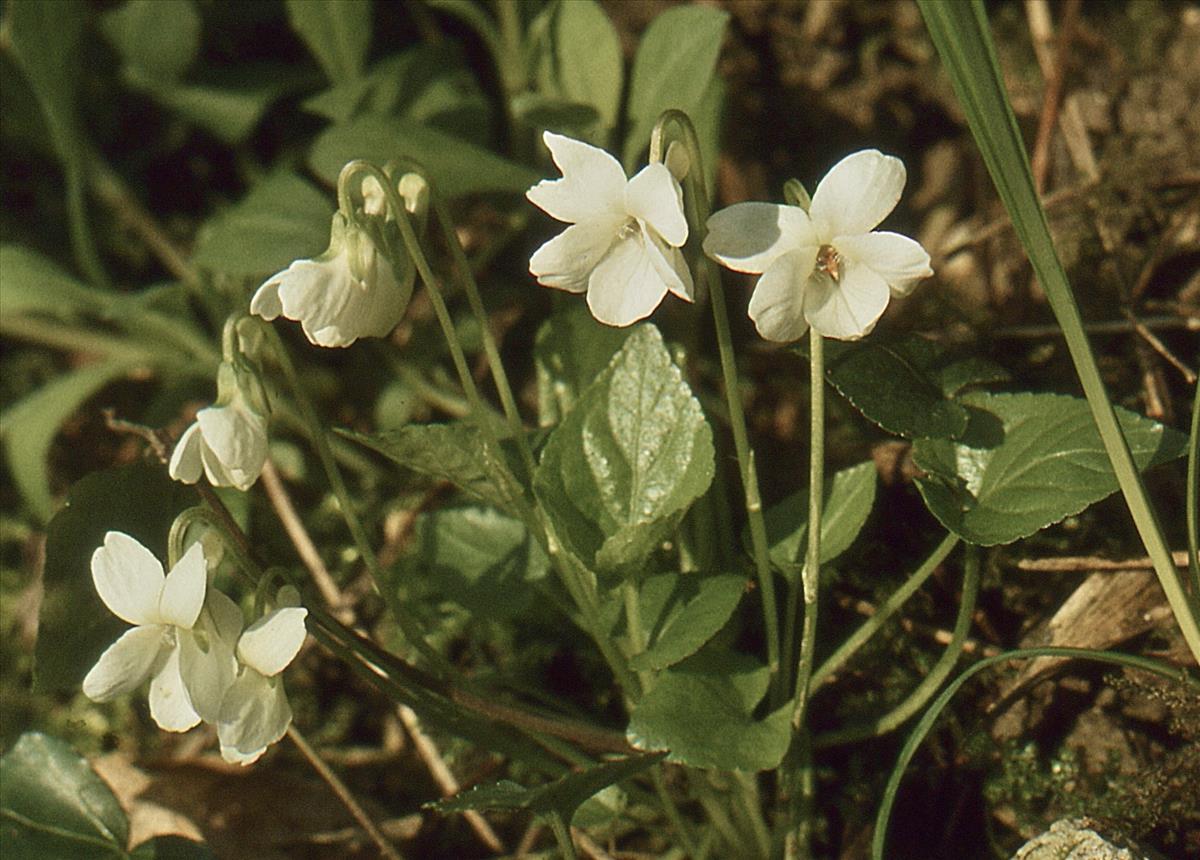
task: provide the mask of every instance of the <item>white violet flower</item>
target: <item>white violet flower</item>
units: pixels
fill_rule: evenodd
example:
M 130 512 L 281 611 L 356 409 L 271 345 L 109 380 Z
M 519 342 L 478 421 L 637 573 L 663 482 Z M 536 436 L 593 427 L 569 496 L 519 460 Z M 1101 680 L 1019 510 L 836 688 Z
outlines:
M 83 681 L 83 691 L 92 701 L 105 702 L 134 690 L 150 677 L 149 705 L 152 717 L 161 728 L 170 731 L 186 731 L 201 721 L 188 690 L 191 674 L 181 670 L 181 653 L 196 644 L 191 635 L 205 601 L 207 573 L 202 547 L 194 543 L 167 575 L 156 557 L 135 539 L 123 533 L 110 531 L 92 557 L 91 570 L 96 591 L 107 608 L 123 620 L 134 625 L 105 650 Z M 203 660 L 190 660 L 192 667 L 204 672 Z
M 280 674 L 294 659 L 306 637 L 305 618 L 308 610 L 297 606 L 284 606 L 260 618 L 243 632 L 237 640 L 236 653 L 240 665 L 237 677 L 226 691 L 221 704 L 217 724 L 221 753 L 226 761 L 247 765 L 257 760 L 269 746 L 281 738 L 291 723 L 292 715 Z
M 871 332 L 893 295 L 904 296 L 922 279 L 932 274 L 929 255 L 917 241 L 895 233 L 872 230 L 896 207 L 907 177 L 902 161 L 874 150 L 864 150 L 845 157 L 819 182 L 807 212 L 800 207 L 756 202 L 735 204 L 710 216 L 704 250 L 708 255 L 734 271 L 761 274 L 749 304 L 749 314 L 762 338 L 786 343 L 801 338 L 810 326 L 822 336 L 853 341 Z
M 596 320 L 614 326 L 626 326 L 653 313 L 668 291 L 691 302 L 694 284 L 680 249 L 689 236 L 679 184 L 663 163 L 649 164 L 629 180 L 615 157 L 594 146 L 546 131 L 542 137 L 563 177 L 556 180 L 543 180 L 527 191 L 526 198 L 555 218 L 572 225 L 537 249 L 530 261 L 530 271 L 542 285 L 572 292 L 586 292 L 589 307 Z
M 411 265 L 399 276 L 366 231 L 349 223 L 342 212 L 333 215 L 329 248 L 317 258 L 295 261 L 286 269 L 268 278 L 254 294 L 250 307 L 251 312 L 269 321 L 281 316 L 300 322 L 309 342 L 322 347 L 347 347 L 363 336 L 383 337 L 390 333 L 403 316 L 412 294 L 415 271 Z
M 203 471 L 212 486 L 230 486 L 244 491 L 254 484 L 261 473 L 268 454 L 268 440 L 266 419 L 249 405 L 244 397 L 235 394 L 226 405 L 216 405 L 197 411 L 196 420 L 182 435 L 172 453 L 168 468 L 171 478 L 190 484 L 197 483 Z

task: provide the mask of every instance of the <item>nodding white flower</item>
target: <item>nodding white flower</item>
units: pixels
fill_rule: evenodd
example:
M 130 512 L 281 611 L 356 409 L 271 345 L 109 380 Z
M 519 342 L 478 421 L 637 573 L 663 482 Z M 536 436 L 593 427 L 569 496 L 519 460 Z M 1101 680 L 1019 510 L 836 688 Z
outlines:
M 269 746 L 279 740 L 290 725 L 292 714 L 283 685 L 281 673 L 297 654 L 306 636 L 305 619 L 308 610 L 297 606 L 284 606 L 262 617 L 243 632 L 237 640 L 236 653 L 240 665 L 237 677 L 224 693 L 216 723 L 222 756 L 227 761 L 247 765 L 257 760 Z
M 906 180 L 902 161 L 872 149 L 851 154 L 837 163 L 819 183 L 807 212 L 800 207 L 756 202 L 735 204 L 710 216 L 704 251 L 734 271 L 761 274 L 750 302 L 749 314 L 763 338 L 784 343 L 801 338 L 810 326 L 821 335 L 850 341 L 870 333 L 893 295 L 906 295 L 920 280 L 932 274 L 929 255 L 917 241 L 892 232 L 872 231 L 895 208 Z
M 281 316 L 300 322 L 309 342 L 322 347 L 347 347 L 363 336 L 383 337 L 390 333 L 402 317 L 412 294 L 416 272 L 410 264 L 399 277 L 366 230 L 350 223 L 342 212 L 333 215 L 329 248 L 317 258 L 295 261 L 286 269 L 268 278 L 257 290 L 250 304 L 251 312 L 269 321 Z
M 629 180 L 615 158 L 600 148 L 546 131 L 542 137 L 562 175 L 562 179 L 541 181 L 527 191 L 526 198 L 555 218 L 572 225 L 540 247 L 531 257 L 529 269 L 541 285 L 573 292 L 586 292 L 588 305 L 596 320 L 614 326 L 626 326 L 653 313 L 668 291 L 691 302 L 694 284 L 680 249 L 689 236 L 680 186 L 664 163 L 649 164 Z
M 231 486 L 244 491 L 254 484 L 261 473 L 268 454 L 268 440 L 266 419 L 249 405 L 244 397 L 235 394 L 226 405 L 216 405 L 202 409 L 196 415 L 196 420 L 182 435 L 172 453 L 168 468 L 171 478 L 190 484 L 197 483 L 203 471 L 212 486 Z
M 209 669 L 191 653 L 187 661 L 191 671 L 183 671 L 181 660 L 184 651 L 198 645 L 191 636 L 205 602 L 207 572 L 201 544 L 193 544 L 167 575 L 157 558 L 135 539 L 124 533 L 110 531 L 92 557 L 91 570 L 96 591 L 107 608 L 123 620 L 134 625 L 107 648 L 83 680 L 82 689 L 91 700 L 103 702 L 128 693 L 150 678 L 149 704 L 152 717 L 163 730 L 186 731 L 201 721 L 189 690 L 189 680 Z

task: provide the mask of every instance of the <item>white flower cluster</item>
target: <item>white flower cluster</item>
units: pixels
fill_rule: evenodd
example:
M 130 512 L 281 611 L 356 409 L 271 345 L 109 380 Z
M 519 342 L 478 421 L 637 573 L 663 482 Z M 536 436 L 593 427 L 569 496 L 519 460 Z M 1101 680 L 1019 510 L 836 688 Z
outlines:
M 216 726 L 223 759 L 245 765 L 255 761 L 284 734 L 293 718 L 280 675 L 296 656 L 306 636 L 304 607 L 283 605 L 244 628 L 242 612 L 228 596 L 210 586 L 202 545 L 193 544 L 168 574 L 149 549 L 125 533 L 109 531 L 91 559 L 92 578 L 100 599 L 116 616 L 134 626 L 107 648 L 82 682 L 85 695 L 100 703 L 134 691 L 150 678 L 149 706 L 152 717 L 164 731 L 185 732 L 203 721 Z

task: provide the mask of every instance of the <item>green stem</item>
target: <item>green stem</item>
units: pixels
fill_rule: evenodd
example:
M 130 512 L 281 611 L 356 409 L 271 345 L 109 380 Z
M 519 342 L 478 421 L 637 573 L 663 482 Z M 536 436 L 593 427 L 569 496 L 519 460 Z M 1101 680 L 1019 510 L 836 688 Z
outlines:
M 922 564 L 849 638 L 813 672 L 810 682 L 811 689 L 818 688 L 849 661 L 852 657 L 928 579 L 959 542 L 959 537 L 949 533 Z
M 965 670 L 943 690 L 913 729 L 902 748 L 885 789 L 875 823 L 871 854 L 872 860 L 883 860 L 889 819 L 905 770 L 921 743 L 951 699 L 968 680 L 984 670 L 1004 661 L 1042 657 L 1060 657 L 1084 659 L 1147 671 L 1189 687 L 1194 695 L 1200 692 L 1200 680 L 1192 676 L 1184 669 L 1139 656 L 1078 648 L 1056 647 L 1043 647 L 1015 650 L 984 659 Z
M 564 860 L 577 860 L 576 850 L 568 828 L 561 815 L 558 811 L 552 811 L 544 817 L 550 825 Z
M 863 724 L 853 725 L 817 736 L 814 743 L 817 749 L 858 741 L 888 733 L 899 727 L 924 707 L 952 672 L 960 656 L 974 613 L 980 582 L 980 550 L 970 544 L 965 555 L 963 594 L 951 639 L 936 664 L 907 698 L 887 713 Z
M 1191 579 L 1191 603 L 1195 614 L 1200 616 L 1200 533 L 1200 459 L 1200 384 L 1193 390 L 1193 405 L 1189 438 L 1186 498 L 1185 508 L 1187 541 L 1188 545 L 1188 568 Z
M 384 581 L 383 572 L 379 565 L 378 559 L 356 510 L 332 451 L 326 432 L 321 424 L 314 405 L 304 389 L 290 355 L 274 327 L 266 326 L 266 332 L 271 346 L 300 410 L 302 420 L 338 503 L 340 511 L 358 550 L 371 575 L 372 582 L 377 590 Z M 419 622 L 404 609 L 393 601 L 390 605 L 402 633 L 412 646 L 441 674 L 447 673 L 450 668 L 445 659 L 426 642 Z
M 693 858 L 700 856 L 700 851 L 694 839 L 690 828 L 683 818 L 674 799 L 667 788 L 663 773 L 664 766 L 660 763 L 651 769 L 650 774 L 656 795 L 669 822 L 677 837 L 682 845 L 686 855 Z
M 765 637 L 767 642 L 768 664 L 774 690 L 780 690 L 780 645 L 778 615 L 773 575 L 769 561 L 767 537 L 753 453 L 749 445 L 744 412 L 741 404 L 739 381 L 722 281 L 714 263 L 700 253 L 700 274 L 711 300 L 731 429 L 744 492 L 744 502 L 751 534 L 752 550 L 763 607 Z M 661 161 L 666 151 L 664 141 L 666 128 L 673 123 L 680 131 L 691 163 L 685 181 L 688 192 L 684 198 L 691 242 L 700 247 L 706 234 L 709 203 L 704 181 L 702 156 L 695 130 L 688 115 L 679 110 L 668 110 L 661 115 L 651 136 L 650 161 Z

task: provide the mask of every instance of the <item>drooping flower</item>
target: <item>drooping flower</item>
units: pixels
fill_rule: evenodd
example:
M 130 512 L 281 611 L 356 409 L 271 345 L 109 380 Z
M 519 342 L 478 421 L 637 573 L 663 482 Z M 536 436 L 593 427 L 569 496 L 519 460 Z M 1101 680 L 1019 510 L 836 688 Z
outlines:
M 663 163 L 649 164 L 629 180 L 615 157 L 597 147 L 546 131 L 542 137 L 563 177 L 556 180 L 543 180 L 527 191 L 526 198 L 555 218 L 572 225 L 537 249 L 530 261 L 530 271 L 542 285 L 577 293 L 586 291 L 589 308 L 598 321 L 615 326 L 626 326 L 653 313 L 668 291 L 691 302 L 694 284 L 680 249 L 689 236 L 679 184 Z
M 173 452 L 168 468 L 171 478 L 187 483 L 197 483 L 203 471 L 212 486 L 231 486 L 243 491 L 253 485 L 261 473 L 268 454 L 268 441 L 266 419 L 249 405 L 244 397 L 235 397 L 225 405 L 216 405 L 197 411 L 196 420 L 182 435 Z
M 283 736 L 291 722 L 292 714 L 283 685 L 281 673 L 297 654 L 306 636 L 304 620 L 308 611 L 298 606 L 283 606 L 264 616 L 250 626 L 237 638 L 236 651 L 239 667 L 237 677 L 225 692 L 216 723 L 222 756 L 227 761 L 248 765 L 258 759 L 268 747 Z
M 190 635 L 204 605 L 207 582 L 206 562 L 200 544 L 193 544 L 167 575 L 158 559 L 137 540 L 121 532 L 110 531 L 92 557 L 91 570 L 96 591 L 110 612 L 134 626 L 107 648 L 82 682 L 83 691 L 92 701 L 105 702 L 127 693 L 151 678 L 149 700 L 151 715 L 160 727 L 169 731 L 187 731 L 202 719 L 192 700 L 188 681 L 197 676 L 182 670 L 181 659 L 184 649 L 195 644 Z M 205 672 L 203 661 L 193 661 L 191 669 Z
M 869 149 L 842 158 L 819 183 L 807 212 L 800 207 L 756 202 L 735 204 L 710 216 L 704 250 L 710 256 L 734 271 L 760 274 L 748 310 L 762 338 L 786 343 L 801 338 L 810 327 L 823 336 L 851 341 L 870 333 L 893 295 L 906 295 L 920 280 L 932 274 L 929 255 L 917 241 L 895 233 L 873 230 L 897 204 L 907 177 L 901 160 Z
M 347 347 L 363 336 L 383 337 L 390 333 L 402 317 L 412 294 L 416 272 L 410 264 L 399 276 L 365 230 L 350 223 L 344 214 L 338 212 L 333 216 L 329 249 L 316 258 L 295 261 L 286 269 L 268 278 L 254 294 L 250 307 L 251 312 L 269 321 L 281 316 L 300 322 L 309 342 L 322 347 Z

